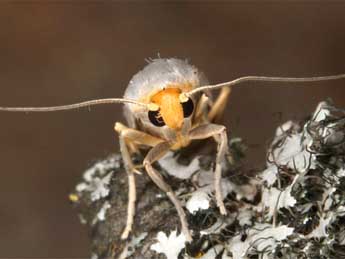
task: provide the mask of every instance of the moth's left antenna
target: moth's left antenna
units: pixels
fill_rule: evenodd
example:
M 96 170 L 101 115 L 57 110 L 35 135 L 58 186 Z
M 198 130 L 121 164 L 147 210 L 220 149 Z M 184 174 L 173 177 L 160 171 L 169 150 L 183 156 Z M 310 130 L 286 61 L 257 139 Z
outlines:
M 192 90 L 183 94 L 187 97 L 188 97 L 202 91 L 213 90 L 218 89 L 224 87 L 231 87 L 237 85 L 238 85 L 244 82 L 254 81 L 261 82 L 259 81 L 268 82 L 282 82 L 289 83 L 296 82 L 294 83 L 303 82 L 314 82 L 332 80 L 342 79 L 345 78 L 345 74 L 340 74 L 336 75 L 327 76 L 305 77 L 280 77 L 258 76 L 247 76 L 238 78 L 231 81 L 217 84 L 213 85 L 208 85 L 199 87 Z M 181 98 L 184 99 L 183 95 Z

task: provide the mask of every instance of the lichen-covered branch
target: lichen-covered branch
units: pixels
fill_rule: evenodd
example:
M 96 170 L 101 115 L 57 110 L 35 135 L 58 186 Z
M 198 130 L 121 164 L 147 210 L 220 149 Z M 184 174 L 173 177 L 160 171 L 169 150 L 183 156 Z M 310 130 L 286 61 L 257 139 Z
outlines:
M 127 201 L 127 178 L 120 155 L 114 155 L 96 164 L 85 172 L 82 180 L 70 197 L 78 212 L 81 222 L 89 227 L 92 244 L 92 258 L 166 258 L 170 259 L 191 258 L 219 258 L 223 259 L 260 258 L 345 258 L 345 252 L 345 143 L 345 111 L 334 107 L 329 102 L 322 102 L 306 122 L 286 122 L 277 129 L 274 139 L 268 152 L 266 169 L 255 176 L 247 176 L 240 171 L 240 160 L 243 155 L 244 146 L 240 139 L 231 139 L 230 144 L 231 153 L 223 163 L 223 173 L 222 186 L 225 205 L 229 215 L 221 216 L 215 202 L 213 184 L 213 168 L 215 157 L 213 151 L 199 152 L 198 145 L 191 147 L 182 153 L 169 153 L 155 165 L 172 186 L 185 208 L 193 235 L 193 243 L 187 243 L 179 228 L 179 219 L 174 207 L 169 200 L 144 173 L 136 176 L 138 197 L 133 232 L 129 240 L 121 240 L 121 233 L 126 223 Z M 134 162 L 139 165 L 143 157 L 134 157 Z

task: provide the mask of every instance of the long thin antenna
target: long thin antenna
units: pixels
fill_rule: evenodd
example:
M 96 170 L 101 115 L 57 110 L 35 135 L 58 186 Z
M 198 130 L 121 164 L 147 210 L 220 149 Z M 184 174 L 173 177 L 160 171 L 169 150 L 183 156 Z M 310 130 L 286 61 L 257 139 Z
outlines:
M 127 99 L 115 98 L 109 98 L 107 99 L 99 99 L 87 101 L 84 102 L 67 105 L 58 106 L 46 107 L 0 107 L 0 111 L 19 112 L 44 112 L 59 111 L 76 109 L 80 108 L 93 106 L 103 104 L 127 103 L 148 107 L 147 106 L 147 104 L 132 100 Z
M 231 81 L 213 85 L 202 86 L 191 91 L 184 94 L 188 97 L 195 94 L 202 91 L 218 89 L 223 87 L 232 86 L 245 82 L 252 81 L 256 81 L 277 82 L 312 82 L 319 81 L 334 80 L 338 79 L 345 78 L 345 74 L 341 74 L 337 75 L 328 76 L 310 77 L 304 77 L 300 78 L 292 77 L 277 77 L 255 76 L 249 76 L 241 77 Z

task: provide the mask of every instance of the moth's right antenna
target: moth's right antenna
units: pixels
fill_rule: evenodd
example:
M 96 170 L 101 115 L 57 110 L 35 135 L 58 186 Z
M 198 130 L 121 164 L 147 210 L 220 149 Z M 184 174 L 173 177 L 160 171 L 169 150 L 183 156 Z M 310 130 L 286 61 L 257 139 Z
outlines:
M 104 104 L 127 103 L 146 107 L 147 109 L 148 105 L 147 104 L 133 100 L 128 99 L 116 98 L 109 98 L 105 99 L 99 99 L 87 101 L 84 102 L 67 105 L 58 106 L 46 107 L 0 107 L 0 111 L 19 112 L 46 112 L 59 111 L 76 109 L 80 108 L 93 106 L 103 104 Z

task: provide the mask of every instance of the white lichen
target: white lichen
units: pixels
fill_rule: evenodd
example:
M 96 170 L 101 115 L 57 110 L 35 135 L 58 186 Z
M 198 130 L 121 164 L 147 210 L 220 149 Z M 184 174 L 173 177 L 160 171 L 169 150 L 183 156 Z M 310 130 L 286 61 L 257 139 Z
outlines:
M 229 243 L 227 247 L 230 252 L 232 253 L 232 258 L 235 259 L 240 259 L 247 258 L 245 257 L 250 245 L 249 242 L 247 242 L 240 240 L 243 238 L 239 235 L 233 237 Z
M 196 172 L 200 169 L 199 161 L 198 157 L 194 158 L 190 163 L 190 164 L 186 166 L 181 164 L 177 162 L 177 160 L 174 156 L 174 152 L 168 152 L 165 156 L 158 161 L 158 162 L 163 169 L 170 175 L 176 177 L 180 179 L 187 179 L 189 178 Z
M 218 218 L 216 222 L 213 225 L 206 229 L 201 230 L 200 233 L 201 235 L 205 235 L 218 234 L 224 229 L 228 226 L 233 223 L 235 219 L 235 215 L 234 214 L 230 214 L 229 216 L 224 219 L 222 219 Z
M 197 182 L 197 186 L 202 186 L 195 191 L 191 193 L 191 197 L 189 199 L 186 204 L 186 208 L 193 214 L 200 210 L 207 210 L 210 206 L 210 201 L 212 194 L 214 190 L 214 172 L 211 170 L 199 170 L 196 176 Z M 257 189 L 255 184 L 251 180 L 250 184 L 238 185 L 231 182 L 227 179 L 223 178 L 221 182 L 222 193 L 223 199 L 230 193 L 235 193 L 237 200 L 246 199 L 252 201 L 257 193 Z
M 340 168 L 337 172 L 336 174 L 338 175 L 336 176 L 340 178 L 345 177 L 345 168 Z
M 111 206 L 109 202 L 107 200 L 103 205 L 99 212 L 97 213 L 97 217 L 99 221 L 103 221 L 105 220 L 105 216 L 108 209 L 112 207 Z
M 107 197 L 110 191 L 109 188 L 109 184 L 113 174 L 113 169 L 120 167 L 120 156 L 113 156 L 106 160 L 98 162 L 93 166 L 85 171 L 83 175 L 84 182 L 79 183 L 76 187 L 76 192 L 83 192 L 85 191 L 90 193 L 90 197 L 91 201 L 96 201 L 102 198 Z
M 120 166 L 121 156 L 117 155 L 115 155 L 109 158 L 110 159 L 100 161 L 95 164 L 84 172 L 83 177 L 86 182 L 91 182 L 96 173 L 97 174 L 100 176 L 102 176 L 114 168 L 119 168 Z
M 313 230 L 310 234 L 307 235 L 308 238 L 315 238 L 320 239 L 318 238 L 326 237 L 328 236 L 327 229 L 329 225 L 332 220 L 333 216 L 333 213 L 329 213 L 331 214 L 327 217 L 322 217 L 320 218 L 318 226 L 314 229 Z
M 323 194 L 323 198 L 322 200 L 323 206 L 323 210 L 326 211 L 330 210 L 330 209 L 332 205 L 335 200 L 335 196 L 334 193 L 336 192 L 336 188 L 334 187 L 330 187 L 332 188 L 328 188 Z
M 310 144 L 310 139 L 306 137 L 301 133 L 298 133 L 287 136 L 285 140 L 284 145 L 275 149 L 269 158 L 270 160 L 274 160 L 277 164 L 286 166 L 292 169 L 296 169 L 301 172 L 308 168 L 315 168 L 315 164 L 314 164 L 312 159 L 312 155 L 307 149 Z
M 274 215 L 275 211 L 280 209 L 283 208 L 288 208 L 293 206 L 296 204 L 296 200 L 291 194 L 292 185 L 291 185 L 283 191 L 281 191 L 274 187 L 268 189 L 264 189 L 262 196 L 262 202 L 263 206 L 269 209 L 268 216 L 268 218 L 270 218 Z
M 276 137 L 273 142 L 275 148 L 269 152 L 268 157 L 267 167 L 260 176 L 267 186 L 272 186 L 276 182 L 278 175 L 279 171 L 278 167 L 284 167 L 302 172 L 308 169 L 315 169 L 316 165 L 315 160 L 315 156 L 308 150 L 312 144 L 312 140 L 305 126 L 302 132 L 298 132 L 299 126 L 291 121 L 288 122 L 279 127 L 276 132 Z
M 328 106 L 326 102 L 320 102 L 317 107 L 312 117 L 312 120 L 316 122 L 319 122 L 325 120 L 330 114 L 330 110 L 329 112 Z
M 140 247 L 143 241 L 144 241 L 148 234 L 147 232 L 143 232 L 138 236 L 133 236 L 129 242 L 127 243 L 125 247 L 120 254 L 117 259 L 124 259 L 129 257 L 133 255 L 138 247 Z
M 98 200 L 101 198 L 107 197 L 110 191 L 109 188 L 109 184 L 113 173 L 109 173 L 109 174 L 102 178 L 95 177 L 91 183 L 90 181 L 90 183 L 86 190 L 90 192 L 91 194 L 91 200 L 94 201 Z
M 278 170 L 276 166 L 270 166 L 264 170 L 261 174 L 260 176 L 263 182 L 265 182 L 267 186 L 271 186 L 276 182 L 277 178 Z
M 253 218 L 255 214 L 253 208 L 250 207 L 250 206 L 247 206 L 240 208 L 238 214 L 236 218 L 238 221 L 240 226 L 244 227 L 245 226 L 251 226 L 252 224 L 252 218 Z
M 268 224 L 261 224 L 257 223 L 253 228 L 249 229 L 247 236 L 245 237 L 238 235 L 232 238 L 227 246 L 229 250 L 232 254 L 234 259 L 240 259 L 247 258 L 246 256 L 255 250 L 258 251 L 262 251 L 266 250 L 271 251 L 275 249 L 280 243 L 293 233 L 294 229 L 286 226 L 274 227 Z
M 186 206 L 187 210 L 189 210 L 189 212 L 193 214 L 200 210 L 205 210 L 209 208 L 210 204 L 210 197 L 208 193 L 202 189 L 193 192 L 191 198 L 187 201 Z
M 201 259 L 212 259 L 216 258 L 217 255 L 224 249 L 223 246 L 219 245 L 214 246 L 211 250 L 210 248 L 205 254 L 198 258 Z M 223 255 L 222 259 L 226 259 Z M 186 259 L 191 257 L 185 257 L 185 258 Z
M 177 235 L 177 231 L 172 231 L 168 237 L 164 232 L 160 232 L 157 234 L 157 238 L 156 238 L 158 242 L 152 245 L 151 245 L 150 249 L 158 253 L 163 253 L 167 258 L 168 259 L 177 259 L 179 254 L 181 251 L 185 246 L 186 239 L 183 233 L 179 235 Z

